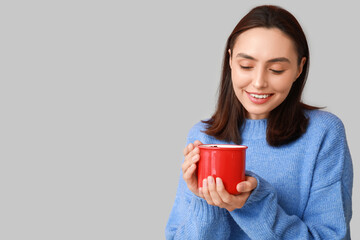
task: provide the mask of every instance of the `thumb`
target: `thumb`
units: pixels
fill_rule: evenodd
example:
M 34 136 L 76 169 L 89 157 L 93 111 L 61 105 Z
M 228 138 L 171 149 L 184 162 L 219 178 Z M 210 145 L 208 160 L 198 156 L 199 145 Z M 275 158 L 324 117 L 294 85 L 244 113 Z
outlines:
M 250 192 L 256 188 L 257 186 L 257 182 L 256 178 L 248 176 L 246 176 L 246 181 L 241 182 L 238 184 L 236 188 L 238 192 L 242 193 L 245 192 Z

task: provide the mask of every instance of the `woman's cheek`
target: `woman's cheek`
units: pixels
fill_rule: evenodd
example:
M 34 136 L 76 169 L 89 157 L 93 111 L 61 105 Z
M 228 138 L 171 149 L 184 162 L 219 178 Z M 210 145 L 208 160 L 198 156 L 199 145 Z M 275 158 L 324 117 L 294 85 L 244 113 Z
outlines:
M 292 78 L 282 78 L 275 81 L 273 81 L 272 84 L 271 83 L 273 89 L 277 92 L 282 92 L 284 93 L 289 92 L 289 91 L 291 88 L 294 81 Z
M 245 73 L 241 71 L 232 71 L 232 79 L 234 86 L 238 87 L 236 88 L 241 88 L 246 86 L 250 84 L 251 82 L 251 76 L 250 78 L 249 73 Z

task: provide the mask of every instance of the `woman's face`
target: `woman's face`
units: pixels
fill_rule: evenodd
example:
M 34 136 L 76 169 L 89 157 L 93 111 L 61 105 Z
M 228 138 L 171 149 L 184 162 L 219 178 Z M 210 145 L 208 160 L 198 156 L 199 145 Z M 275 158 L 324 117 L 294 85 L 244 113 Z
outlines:
M 294 43 L 289 37 L 280 30 L 276 28 L 266 29 L 268 28 L 254 28 L 244 32 L 238 36 L 234 45 L 232 53 L 229 49 L 230 57 L 230 64 L 232 81 L 235 93 L 238 99 L 247 111 L 247 117 L 251 119 L 260 119 L 267 118 L 270 112 L 282 103 L 287 96 L 293 84 L 301 73 L 306 60 L 304 57 L 298 66 L 298 58 Z

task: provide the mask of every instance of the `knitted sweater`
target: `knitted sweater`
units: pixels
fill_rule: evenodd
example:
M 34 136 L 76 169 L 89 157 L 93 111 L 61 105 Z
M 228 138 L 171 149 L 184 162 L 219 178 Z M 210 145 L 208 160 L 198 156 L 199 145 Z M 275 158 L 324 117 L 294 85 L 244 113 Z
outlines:
M 181 174 L 174 204 L 166 228 L 166 239 L 254 239 L 258 240 L 285 239 L 332 239 L 350 239 L 350 230 L 349 225 L 352 214 L 352 191 L 353 173 L 352 162 L 346 139 L 344 127 L 340 119 L 328 112 L 318 110 L 306 111 L 309 122 L 307 130 L 299 139 L 281 147 L 271 147 L 266 141 L 266 134 L 267 120 L 246 120 L 242 133 L 243 145 L 249 146 L 246 153 L 246 163 L 247 175 L 257 178 L 258 184 L 243 207 L 230 212 L 225 209 L 210 205 L 203 199 L 198 197 L 189 190 Z M 201 122 L 193 126 L 188 135 L 187 144 L 199 140 L 205 144 L 222 144 L 230 142 L 221 141 L 202 132 L 207 126 Z

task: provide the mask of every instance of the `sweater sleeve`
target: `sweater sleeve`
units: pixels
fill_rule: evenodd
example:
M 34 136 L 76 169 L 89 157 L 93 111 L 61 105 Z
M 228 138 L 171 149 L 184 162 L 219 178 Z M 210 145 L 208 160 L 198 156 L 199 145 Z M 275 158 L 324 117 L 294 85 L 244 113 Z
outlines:
M 247 174 L 257 178 L 258 184 L 257 188 L 255 189 L 242 209 L 235 210 L 230 213 L 235 221 L 251 239 L 346 239 L 350 239 L 350 232 L 349 225 L 352 213 L 351 204 L 353 173 L 351 158 L 346 141 L 345 132 L 341 121 L 337 121 L 325 132 L 314 168 L 312 183 L 306 207 L 302 216 L 290 215 L 285 212 L 278 203 L 276 191 L 270 183 L 253 173 Z
M 174 239 L 215 239 L 227 239 L 230 234 L 230 228 L 227 221 L 228 213 L 226 210 L 215 206 L 208 205 L 206 201 L 200 198 L 188 191 L 185 181 L 180 179 L 175 201 L 165 230 L 166 238 L 167 240 Z
M 182 177 L 182 172 L 181 172 L 178 186 L 174 204 L 167 223 L 165 231 L 166 238 L 167 240 L 174 239 L 194 239 L 199 240 L 204 239 L 227 239 L 230 234 L 230 228 L 227 219 L 229 216 L 228 210 L 209 205 L 205 200 L 197 196 L 190 191 Z M 195 141 L 196 140 L 200 140 L 205 144 L 206 140 L 201 138 L 198 133 L 197 125 L 190 130 L 190 132 L 188 136 L 186 145 Z

